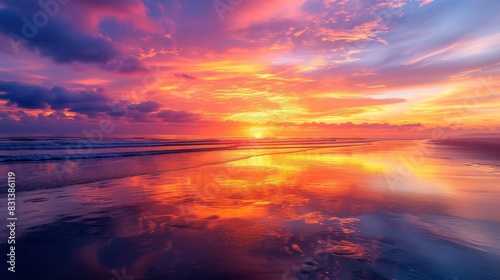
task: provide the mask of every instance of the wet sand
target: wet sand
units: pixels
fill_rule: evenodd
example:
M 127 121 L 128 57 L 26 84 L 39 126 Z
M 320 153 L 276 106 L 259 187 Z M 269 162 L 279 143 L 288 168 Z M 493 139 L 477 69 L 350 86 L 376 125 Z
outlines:
M 469 155 L 470 150 L 464 151 L 424 141 L 391 141 L 353 147 L 344 147 L 252 155 L 242 159 L 229 159 L 220 151 L 204 154 L 214 164 L 63 187 L 42 189 L 20 192 L 17 197 L 20 221 L 17 231 L 17 278 L 22 279 L 119 279 L 125 275 L 145 279 L 500 279 L 500 217 L 498 213 L 500 202 L 500 167 L 497 158 Z M 0 243 L 0 250 L 5 251 L 8 244 Z M 5 203 L 1 203 L 0 212 L 5 213 Z M 5 270 L 2 263 L 2 279 Z

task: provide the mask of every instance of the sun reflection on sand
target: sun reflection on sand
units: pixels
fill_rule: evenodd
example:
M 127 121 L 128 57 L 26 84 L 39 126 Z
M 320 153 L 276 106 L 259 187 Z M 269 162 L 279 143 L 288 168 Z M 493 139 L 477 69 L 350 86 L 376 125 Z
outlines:
M 171 274 L 171 267 L 224 267 L 229 271 L 272 275 L 261 279 L 276 279 L 286 272 L 296 276 L 302 270 L 318 275 L 352 278 L 358 270 L 375 279 L 392 279 L 381 275 L 389 273 L 394 279 L 399 271 L 393 266 L 402 256 L 394 253 L 405 245 L 426 244 L 429 248 L 446 245 L 431 243 L 445 238 L 462 245 L 496 253 L 500 246 L 487 230 L 491 225 L 463 221 L 464 217 L 479 217 L 493 221 L 499 218 L 491 212 L 492 200 L 483 200 L 492 187 L 483 186 L 483 192 L 470 192 L 466 177 L 485 170 L 469 169 L 464 165 L 446 166 L 446 158 L 427 158 L 423 165 L 413 169 L 412 177 L 398 188 L 390 188 L 385 178 L 397 170 L 397 157 L 411 151 L 412 143 L 382 143 L 376 145 L 263 155 L 229 162 L 170 172 L 124 178 L 107 182 L 64 188 L 58 190 L 33 192 L 23 208 L 25 225 L 36 224 L 42 215 L 46 224 L 59 228 L 69 222 L 74 223 L 68 230 L 84 232 L 97 239 L 81 241 L 86 245 L 71 252 L 83 269 L 92 272 L 89 277 L 98 277 L 106 272 L 107 267 L 119 268 L 116 264 L 127 266 L 127 271 L 138 277 L 150 277 L 153 270 L 162 278 Z M 19 238 L 35 233 L 39 228 L 19 226 Z M 112 255 L 118 259 L 112 262 L 103 261 L 102 255 Z M 56 204 L 55 199 L 67 199 L 67 204 Z M 384 267 L 383 271 L 374 271 L 374 264 Z M 432 234 L 432 238 L 419 236 L 424 233 Z M 72 213 L 62 220 L 61 213 Z M 402 255 L 410 253 L 401 250 Z

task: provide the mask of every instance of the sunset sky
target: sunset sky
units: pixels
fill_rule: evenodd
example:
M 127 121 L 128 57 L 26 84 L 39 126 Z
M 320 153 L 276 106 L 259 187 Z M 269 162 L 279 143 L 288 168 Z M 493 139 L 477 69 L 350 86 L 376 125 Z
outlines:
M 455 133 L 500 132 L 500 1 L 494 0 L 236 0 L 173 0 L 169 1 L 135 0 L 58 0 L 41 0 L 48 5 L 42 8 L 37 1 L 0 0 L 0 133 L 75 133 L 113 127 L 104 134 L 175 134 L 265 137 L 298 136 L 428 136 L 438 128 L 447 128 Z

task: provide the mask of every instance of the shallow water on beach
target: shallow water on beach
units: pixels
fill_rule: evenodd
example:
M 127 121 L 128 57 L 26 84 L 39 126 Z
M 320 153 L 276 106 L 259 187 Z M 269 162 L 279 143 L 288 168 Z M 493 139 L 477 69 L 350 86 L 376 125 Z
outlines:
M 202 159 L 215 164 L 57 188 L 40 189 L 17 193 L 18 213 L 16 265 L 18 279 L 155 279 L 500 279 L 500 208 L 500 167 L 498 160 L 423 141 L 390 141 L 361 146 L 303 150 L 287 150 L 233 159 L 224 151 L 175 155 L 177 161 Z M 0 242 L 0 251 L 6 252 L 8 244 Z M 1 203 L 0 212 L 6 214 L 5 203 Z M 2 278 L 5 271 L 5 264 L 1 264 Z M 137 156 L 136 161 L 148 162 Z

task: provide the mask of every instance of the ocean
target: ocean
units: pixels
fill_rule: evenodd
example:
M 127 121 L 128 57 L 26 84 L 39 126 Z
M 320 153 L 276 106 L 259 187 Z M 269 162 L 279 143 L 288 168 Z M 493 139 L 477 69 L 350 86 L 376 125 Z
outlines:
M 0 140 L 0 172 L 3 176 L 0 214 L 6 216 L 7 173 L 14 172 L 16 179 L 16 263 L 18 279 L 351 279 L 500 279 L 500 160 L 495 144 L 491 146 L 423 140 L 373 139 L 242 139 L 119 138 L 90 141 L 81 137 L 5 137 Z M 1 279 L 7 279 L 7 263 L 1 263 Z M 0 252 L 7 252 L 9 246 L 4 238 L 0 242 Z M 9 235 L 5 227 L 1 236 Z

